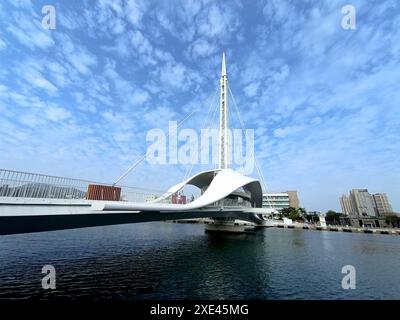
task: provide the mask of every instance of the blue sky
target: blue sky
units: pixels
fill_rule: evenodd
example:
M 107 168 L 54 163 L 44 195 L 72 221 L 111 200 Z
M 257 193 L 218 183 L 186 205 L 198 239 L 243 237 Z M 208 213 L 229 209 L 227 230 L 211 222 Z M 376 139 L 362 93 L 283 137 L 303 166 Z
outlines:
M 207 109 L 206 105 L 218 85 L 222 50 L 226 51 L 230 84 L 246 122 L 246 127 L 255 130 L 256 150 L 269 191 L 298 190 L 302 205 L 311 210 L 339 209 L 338 196 L 352 188 L 367 188 L 372 192 L 387 192 L 395 210 L 400 210 L 400 63 L 400 1 L 289 1 L 279 0 L 257 1 L 35 1 L 14 0 L 0 2 L 0 167 L 109 182 L 114 181 L 126 168 L 146 151 L 146 133 L 153 128 L 167 129 L 169 119 L 179 121 L 191 110 L 198 110 L 185 126 L 199 129 Z M 151 165 L 144 163 L 125 179 L 124 184 L 164 189 L 182 179 L 187 168 L 179 165 Z M 344 30 L 341 26 L 341 9 L 346 3 L 356 7 L 357 30 Z M 41 25 L 43 5 L 55 5 L 57 25 L 55 30 L 44 30 Z M 198 165 L 194 170 L 205 169 Z

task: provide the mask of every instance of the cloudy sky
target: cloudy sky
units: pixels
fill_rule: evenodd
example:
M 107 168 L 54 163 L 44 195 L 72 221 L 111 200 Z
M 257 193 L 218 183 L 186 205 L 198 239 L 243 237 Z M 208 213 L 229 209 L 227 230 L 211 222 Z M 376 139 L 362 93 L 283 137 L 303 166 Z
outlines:
M 400 4 L 397 0 L 295 1 L 274 0 L 260 1 L 135 1 L 44 1 L 12 0 L 0 2 L 0 168 L 38 172 L 106 182 L 112 182 L 147 151 L 146 133 L 153 128 L 167 129 L 169 120 L 179 121 L 194 109 L 194 114 L 182 127 L 200 128 L 219 82 L 221 51 L 226 50 L 230 85 L 248 128 L 255 129 L 256 151 L 269 191 L 293 190 L 298 190 L 302 206 L 310 210 L 339 209 L 338 196 L 352 188 L 367 188 L 372 192 L 387 192 L 395 210 L 400 210 Z M 144 162 L 124 180 L 122 184 L 164 189 L 182 179 L 189 166 L 178 165 L 154 165 Z M 356 30 L 346 30 L 341 27 L 342 14 L 341 9 L 346 3 L 356 7 Z M 43 5 L 53 5 L 56 9 L 56 30 L 47 30 L 42 27 Z M 196 165 L 192 172 L 206 168 Z

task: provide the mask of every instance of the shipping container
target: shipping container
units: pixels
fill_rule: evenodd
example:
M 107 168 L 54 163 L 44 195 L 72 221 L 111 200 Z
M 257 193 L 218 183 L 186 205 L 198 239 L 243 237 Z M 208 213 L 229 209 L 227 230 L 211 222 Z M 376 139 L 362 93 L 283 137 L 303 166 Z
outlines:
M 90 200 L 97 200 L 116 201 L 120 201 L 121 192 L 121 188 L 119 187 L 100 185 L 93 184 L 89 184 L 88 186 L 87 199 Z

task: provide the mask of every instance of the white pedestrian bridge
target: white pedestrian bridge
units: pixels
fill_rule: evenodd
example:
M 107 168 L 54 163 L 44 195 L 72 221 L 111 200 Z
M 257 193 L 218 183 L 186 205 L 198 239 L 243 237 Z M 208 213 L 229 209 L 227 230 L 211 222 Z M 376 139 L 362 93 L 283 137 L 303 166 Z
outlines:
M 244 176 L 231 169 L 219 169 L 204 171 L 172 187 L 165 193 L 144 189 L 123 187 L 121 198 L 125 201 L 86 200 L 86 191 L 89 181 L 56 177 L 0 169 L 0 235 L 57 230 L 108 225 L 196 218 L 225 218 L 245 220 L 255 223 L 261 223 L 261 216 L 268 209 L 261 209 L 262 193 L 260 184 L 258 180 Z M 187 185 L 195 186 L 201 190 L 201 195 L 193 201 L 186 204 L 176 204 L 168 203 L 171 195 L 180 191 Z M 146 196 L 158 194 L 155 200 L 145 202 Z M 139 200 L 135 201 L 126 201 L 128 197 Z

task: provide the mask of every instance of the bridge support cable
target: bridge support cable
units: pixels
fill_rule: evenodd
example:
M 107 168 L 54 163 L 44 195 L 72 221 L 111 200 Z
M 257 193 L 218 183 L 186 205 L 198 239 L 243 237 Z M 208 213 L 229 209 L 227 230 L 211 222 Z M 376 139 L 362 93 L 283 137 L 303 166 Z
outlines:
M 142 162 L 145 160 L 148 154 L 148 152 L 147 152 L 141 157 L 118 178 L 113 184 L 114 186 L 120 182 L 123 179 L 133 170 Z M 188 114 L 177 124 L 177 129 L 197 111 L 195 109 Z M 169 132 L 166 137 L 168 140 L 169 134 Z
M 208 109 L 207 116 L 204 118 L 201 129 L 206 128 L 210 128 L 216 112 L 218 104 L 214 102 L 216 102 L 216 96 L 218 92 L 217 88 L 212 97 L 212 99 L 210 105 Z M 187 180 L 190 176 L 194 166 L 194 162 L 193 164 L 192 162 L 189 168 L 186 172 L 183 181 Z M 200 155 L 202 150 L 201 148 L 200 153 Z
M 219 112 L 219 107 L 218 102 L 215 106 L 210 123 L 210 129 L 212 129 L 212 127 L 211 126 L 214 121 L 214 120 L 216 117 L 218 110 Z M 214 169 L 217 169 L 219 165 L 218 160 L 215 164 Z M 213 161 L 213 152 L 211 155 Z
M 244 121 L 241 115 L 240 111 L 238 107 L 235 99 L 231 90 L 229 86 L 228 85 L 228 89 L 232 98 L 232 100 L 234 103 L 235 110 L 238 116 L 240 124 L 242 129 L 245 133 L 247 139 L 247 133 Z M 260 166 L 257 158 L 255 154 L 255 150 L 252 150 L 252 155 L 254 158 L 255 164 L 263 186 L 263 188 L 266 192 L 266 186 L 264 177 L 260 168 Z
M 247 139 L 247 132 L 246 130 L 244 121 L 241 115 L 240 111 L 238 107 L 235 99 L 229 85 L 228 84 L 228 89 L 230 93 L 235 109 L 239 119 L 240 124 L 242 129 L 245 133 Z M 262 172 L 257 158 L 255 154 L 255 150 L 252 151 L 252 155 L 254 158 L 255 164 L 262 183 L 262 186 L 265 192 L 267 191 L 267 190 L 264 177 Z
M 148 154 L 147 151 L 145 154 L 140 157 L 137 161 L 132 164 L 132 166 L 127 169 L 112 185 L 114 186 L 116 185 L 122 180 L 130 173 L 140 164 L 145 160 Z M 192 115 L 198 111 L 199 110 L 193 110 L 185 116 L 177 125 L 177 128 L 181 127 L 181 125 L 189 119 Z M 169 137 L 169 131 L 167 135 L 166 136 L 167 141 Z

